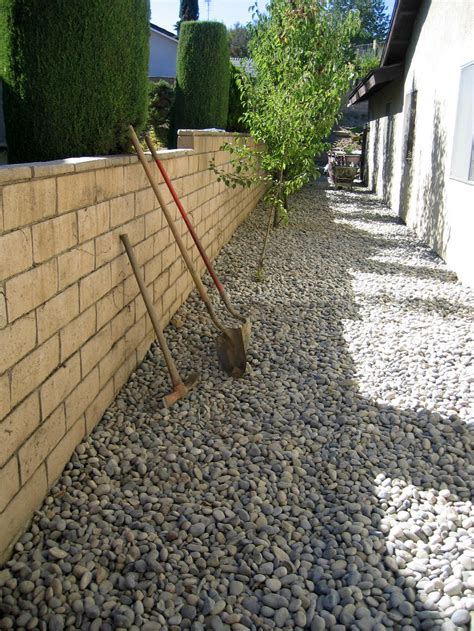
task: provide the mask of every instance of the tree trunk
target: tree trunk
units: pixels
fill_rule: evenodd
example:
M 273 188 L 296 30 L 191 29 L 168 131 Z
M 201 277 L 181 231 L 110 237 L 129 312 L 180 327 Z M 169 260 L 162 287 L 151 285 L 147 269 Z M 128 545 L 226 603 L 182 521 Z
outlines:
M 277 210 L 275 207 L 270 207 L 269 218 L 268 222 L 265 236 L 262 249 L 258 266 L 257 271 L 257 279 L 260 280 L 263 274 L 264 265 L 264 261 L 268 240 L 269 235 L 272 222 L 272 218 Z

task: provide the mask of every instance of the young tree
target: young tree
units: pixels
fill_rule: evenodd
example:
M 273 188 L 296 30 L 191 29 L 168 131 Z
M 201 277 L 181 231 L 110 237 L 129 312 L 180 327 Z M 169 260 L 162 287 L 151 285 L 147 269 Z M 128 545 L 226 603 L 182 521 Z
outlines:
M 249 185 L 262 181 L 269 186 L 266 199 L 274 210 L 275 217 L 287 215 L 287 196 L 307 183 L 316 171 L 314 157 L 320 153 L 339 113 L 342 93 L 348 88 L 353 70 L 352 65 L 347 62 L 351 36 L 358 27 L 358 19 L 352 12 L 342 20 L 329 10 L 326 0 L 271 0 L 264 14 L 256 12 L 256 20 L 250 45 L 251 72 L 241 74 L 241 87 L 245 112 L 242 118 L 255 142 L 252 147 L 244 140 L 237 144 L 224 146 L 232 155 L 233 172 L 227 173 L 212 164 L 212 168 L 227 185 Z
M 381 42 L 386 38 L 390 21 L 388 14 L 387 16 L 384 0 L 330 0 L 331 9 L 343 16 L 353 12 L 357 12 L 360 20 L 360 26 L 353 36 L 353 44 L 363 44 L 370 43 L 375 39 Z
M 243 25 L 238 22 L 228 29 L 228 35 L 230 55 L 232 57 L 241 58 L 245 58 L 249 56 L 248 46 L 251 36 L 249 25 Z

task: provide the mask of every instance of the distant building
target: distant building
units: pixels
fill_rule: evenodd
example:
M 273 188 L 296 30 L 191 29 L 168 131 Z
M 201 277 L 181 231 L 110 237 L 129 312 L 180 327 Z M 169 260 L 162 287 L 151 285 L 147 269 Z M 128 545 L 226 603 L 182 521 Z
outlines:
M 380 65 L 359 83 L 348 97 L 351 104 L 369 100 L 368 174 L 370 187 L 383 198 L 416 233 L 436 251 L 457 274 L 461 281 L 474 286 L 474 113 L 474 1 L 458 0 L 453 4 L 442 0 L 398 0 Z
M 166 79 L 169 80 L 175 80 L 176 76 L 176 64 L 178 41 L 177 36 L 170 32 L 156 25 L 150 23 L 150 50 L 148 76 L 152 80 Z

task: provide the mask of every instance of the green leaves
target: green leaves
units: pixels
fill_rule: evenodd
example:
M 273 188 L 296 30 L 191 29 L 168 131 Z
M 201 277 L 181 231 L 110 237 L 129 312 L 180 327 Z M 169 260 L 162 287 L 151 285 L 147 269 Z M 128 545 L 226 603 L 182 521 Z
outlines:
M 242 73 L 239 81 L 244 109 L 243 119 L 258 147 L 253 147 L 241 143 L 224 147 L 232 156 L 233 171 L 229 173 L 212 166 L 226 184 L 244 186 L 263 181 L 270 185 L 266 198 L 282 215 L 286 216 L 285 204 L 287 196 L 307 183 L 316 171 L 314 159 L 324 148 L 325 142 L 339 113 L 341 96 L 348 87 L 353 71 L 349 56 L 350 39 L 358 27 L 358 18 L 353 12 L 344 17 L 328 10 L 327 0 L 271 0 L 267 7 L 267 14 L 261 14 L 255 6 L 256 21 L 249 47 L 252 63 L 251 72 Z M 264 143 L 265 151 L 259 148 L 257 143 Z

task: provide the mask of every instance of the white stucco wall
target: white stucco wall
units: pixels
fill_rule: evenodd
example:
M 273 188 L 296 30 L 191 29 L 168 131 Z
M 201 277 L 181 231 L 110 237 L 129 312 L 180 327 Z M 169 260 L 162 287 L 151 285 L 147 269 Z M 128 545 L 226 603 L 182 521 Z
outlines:
M 178 41 L 169 38 L 162 34 L 152 30 L 150 32 L 150 51 L 148 75 L 151 77 L 176 78 L 176 61 Z
M 463 282 L 474 286 L 474 182 L 462 182 L 451 178 L 451 164 L 461 68 L 474 60 L 474 2 L 470 0 L 425 0 L 418 14 L 411 43 L 406 56 L 404 78 L 387 86 L 370 99 L 369 180 L 371 187 L 387 201 L 416 233 L 440 254 Z M 406 97 L 413 89 L 417 91 L 414 145 L 411 164 L 405 160 Z M 391 143 L 386 129 L 392 124 Z

